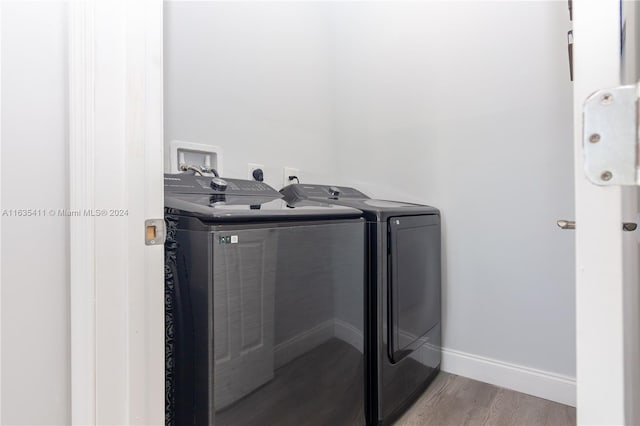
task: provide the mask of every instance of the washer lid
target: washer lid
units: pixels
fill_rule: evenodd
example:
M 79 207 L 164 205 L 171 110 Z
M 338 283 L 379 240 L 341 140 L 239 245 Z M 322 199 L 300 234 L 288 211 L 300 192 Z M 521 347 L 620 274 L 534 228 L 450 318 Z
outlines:
M 425 205 L 388 200 L 372 199 L 354 188 L 312 184 L 293 184 L 285 187 L 280 191 L 288 203 L 297 206 L 314 202 L 352 207 L 362 211 L 365 218 L 370 221 L 386 221 L 389 217 L 401 215 L 440 215 L 438 208 Z
M 357 218 L 362 216 L 362 211 L 350 207 L 334 205 L 313 205 L 289 206 L 284 200 L 277 198 L 254 196 L 246 196 L 195 194 L 166 194 L 165 199 L 165 209 L 167 214 L 177 214 L 197 217 L 204 222 L 237 222 L 287 220 L 309 220 L 326 219 Z

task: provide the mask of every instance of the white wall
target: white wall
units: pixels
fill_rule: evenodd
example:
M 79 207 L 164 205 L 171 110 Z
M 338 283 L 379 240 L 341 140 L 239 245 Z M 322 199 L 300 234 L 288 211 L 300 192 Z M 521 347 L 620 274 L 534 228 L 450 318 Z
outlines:
M 337 171 L 336 151 L 333 147 L 333 113 L 332 53 L 327 33 L 328 8 L 323 3 L 213 2 L 167 2 L 165 6 L 165 154 L 168 166 L 169 142 L 174 139 L 220 146 L 224 153 L 224 176 L 246 178 L 248 162 L 265 164 L 265 181 L 278 188 L 282 186 L 282 166 L 298 167 L 307 180 L 325 181 Z
M 2 365 L 2 424 L 70 424 L 69 312 L 68 259 L 68 222 L 63 217 L 2 217 L 2 308 Z M 2 139 L 1 189 L 3 209 L 64 208 L 67 204 L 67 96 L 66 5 L 55 2 L 3 2 L 1 23 L 2 103 Z
M 565 2 L 460 2 L 398 3 L 384 2 L 372 4 L 354 3 L 335 7 L 334 35 L 338 54 L 336 92 L 337 140 L 341 150 L 339 176 L 375 196 L 413 200 L 440 207 L 444 222 L 444 346 L 449 349 L 567 376 L 575 377 L 574 235 L 557 229 L 555 220 L 574 217 L 573 192 L 572 91 L 568 76 L 566 41 L 568 14 Z
M 574 234 L 557 229 L 555 220 L 574 217 L 571 86 L 568 80 L 566 32 L 569 28 L 566 2 L 459 2 L 171 3 L 166 6 L 165 49 L 165 137 L 223 146 L 226 176 L 245 177 L 247 161 L 267 164 L 267 181 L 280 188 L 282 165 L 302 167 L 307 181 L 354 185 L 373 196 L 416 201 L 440 207 L 444 222 L 444 346 L 459 355 L 470 355 L 471 369 L 481 369 L 493 360 L 499 374 L 512 374 L 510 368 L 520 366 L 524 383 L 541 372 L 541 388 L 559 385 L 562 396 L 541 392 L 536 394 L 569 402 L 574 401 L 575 347 Z M 521 390 L 537 392 L 522 385 Z

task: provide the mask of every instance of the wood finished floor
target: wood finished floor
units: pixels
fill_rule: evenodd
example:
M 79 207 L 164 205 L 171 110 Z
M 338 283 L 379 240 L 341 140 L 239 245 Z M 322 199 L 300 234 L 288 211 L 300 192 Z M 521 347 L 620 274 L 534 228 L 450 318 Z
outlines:
M 515 426 L 572 426 L 576 424 L 576 415 L 575 408 L 473 380 L 463 377 L 441 372 L 428 389 L 410 409 L 393 426 L 456 426 L 460 425 Z
M 363 393 L 362 364 L 362 355 L 349 345 L 337 339 L 331 339 L 277 371 L 273 380 L 221 412 L 216 413 L 216 424 L 223 426 L 351 426 L 364 424 L 362 401 L 357 397 Z M 393 426 L 572 426 L 576 424 L 575 408 L 531 396 L 462 377 L 441 372 L 425 392 Z
M 216 426 L 351 426 L 364 424 L 364 416 L 362 396 L 364 392 L 363 385 L 363 365 L 362 354 L 348 344 L 338 339 L 333 338 L 329 340 L 277 370 L 274 379 L 247 396 L 221 411 L 216 413 Z

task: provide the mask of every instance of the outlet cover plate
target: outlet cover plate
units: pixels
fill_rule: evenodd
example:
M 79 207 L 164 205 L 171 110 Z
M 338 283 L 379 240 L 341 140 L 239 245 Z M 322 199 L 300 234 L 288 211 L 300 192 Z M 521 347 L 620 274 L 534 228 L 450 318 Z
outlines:
M 293 183 L 297 183 L 301 182 L 300 169 L 292 167 L 284 167 L 283 170 L 283 176 L 282 185 L 283 187 Z M 291 181 L 289 180 L 289 176 L 296 176 L 298 177 L 298 181 L 295 180 Z

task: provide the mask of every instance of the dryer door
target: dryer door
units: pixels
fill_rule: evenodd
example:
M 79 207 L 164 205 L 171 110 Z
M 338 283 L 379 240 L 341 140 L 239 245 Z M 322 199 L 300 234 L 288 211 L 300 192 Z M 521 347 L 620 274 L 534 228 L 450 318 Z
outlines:
M 389 355 L 392 362 L 396 363 L 426 343 L 426 334 L 439 323 L 441 312 L 441 266 L 440 243 L 440 219 L 438 215 L 422 215 L 418 216 L 399 216 L 390 218 L 388 223 L 389 235 L 389 279 L 388 294 L 389 312 L 388 319 Z

